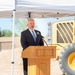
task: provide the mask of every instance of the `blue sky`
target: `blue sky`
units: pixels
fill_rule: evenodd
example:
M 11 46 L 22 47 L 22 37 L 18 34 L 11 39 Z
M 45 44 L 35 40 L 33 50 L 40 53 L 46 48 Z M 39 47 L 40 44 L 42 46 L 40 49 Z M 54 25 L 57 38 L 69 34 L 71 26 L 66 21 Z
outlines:
M 12 23 L 12 19 L 8 18 L 0 18 L 0 26 L 1 30 L 6 29 L 12 30 L 11 29 Z
M 51 22 L 51 25 L 56 22 L 62 21 L 73 20 L 74 20 L 74 17 L 70 17 L 68 18 L 62 17 L 64 18 L 55 19 L 57 18 L 45 18 L 39 19 L 35 19 L 35 25 L 37 26 L 37 30 L 40 30 L 43 36 L 46 36 L 48 32 L 48 22 Z M 6 29 L 12 30 L 12 19 L 10 18 L 0 18 L 0 26 L 1 30 Z

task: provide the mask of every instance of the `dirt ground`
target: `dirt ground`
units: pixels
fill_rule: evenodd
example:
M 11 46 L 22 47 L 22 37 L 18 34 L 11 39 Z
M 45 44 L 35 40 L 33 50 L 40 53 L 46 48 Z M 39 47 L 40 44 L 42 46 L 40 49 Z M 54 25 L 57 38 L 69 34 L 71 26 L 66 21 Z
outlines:
M 12 71 L 12 63 L 11 65 L 12 60 L 12 56 L 10 55 L 12 55 L 12 51 L 10 50 L 4 50 L 0 51 L 0 75 L 12 75 L 12 73 L 13 71 L 13 75 L 23 75 L 22 63 L 21 54 L 21 49 L 15 49 L 14 52 L 14 70 Z M 59 62 L 54 59 L 51 59 L 51 75 L 62 75 L 62 73 L 59 67 Z

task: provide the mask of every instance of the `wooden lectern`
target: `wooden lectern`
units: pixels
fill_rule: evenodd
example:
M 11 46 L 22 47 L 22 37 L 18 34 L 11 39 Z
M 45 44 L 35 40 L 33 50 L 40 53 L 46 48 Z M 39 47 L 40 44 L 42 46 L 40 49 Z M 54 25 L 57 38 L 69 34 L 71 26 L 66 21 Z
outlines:
M 50 58 L 52 58 L 56 57 L 56 46 L 29 46 L 29 47 L 25 49 L 22 53 L 22 58 L 28 58 L 28 75 L 50 75 Z

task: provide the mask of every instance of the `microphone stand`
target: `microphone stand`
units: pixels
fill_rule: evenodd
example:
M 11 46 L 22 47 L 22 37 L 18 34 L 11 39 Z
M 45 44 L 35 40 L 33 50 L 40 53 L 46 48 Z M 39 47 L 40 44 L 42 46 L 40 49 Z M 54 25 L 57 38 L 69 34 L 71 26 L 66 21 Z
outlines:
M 43 39 L 43 40 L 46 45 L 47 46 L 48 46 L 47 42 Z M 44 37 L 43 36 L 43 38 L 44 38 Z

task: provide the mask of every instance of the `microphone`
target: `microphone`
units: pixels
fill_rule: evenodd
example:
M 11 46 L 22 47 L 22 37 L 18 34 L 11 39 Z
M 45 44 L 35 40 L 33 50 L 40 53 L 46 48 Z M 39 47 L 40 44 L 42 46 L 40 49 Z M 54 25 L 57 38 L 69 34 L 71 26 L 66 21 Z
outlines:
M 47 47 L 48 45 L 46 41 L 45 42 L 43 35 L 42 37 L 43 41 L 46 45 Z

